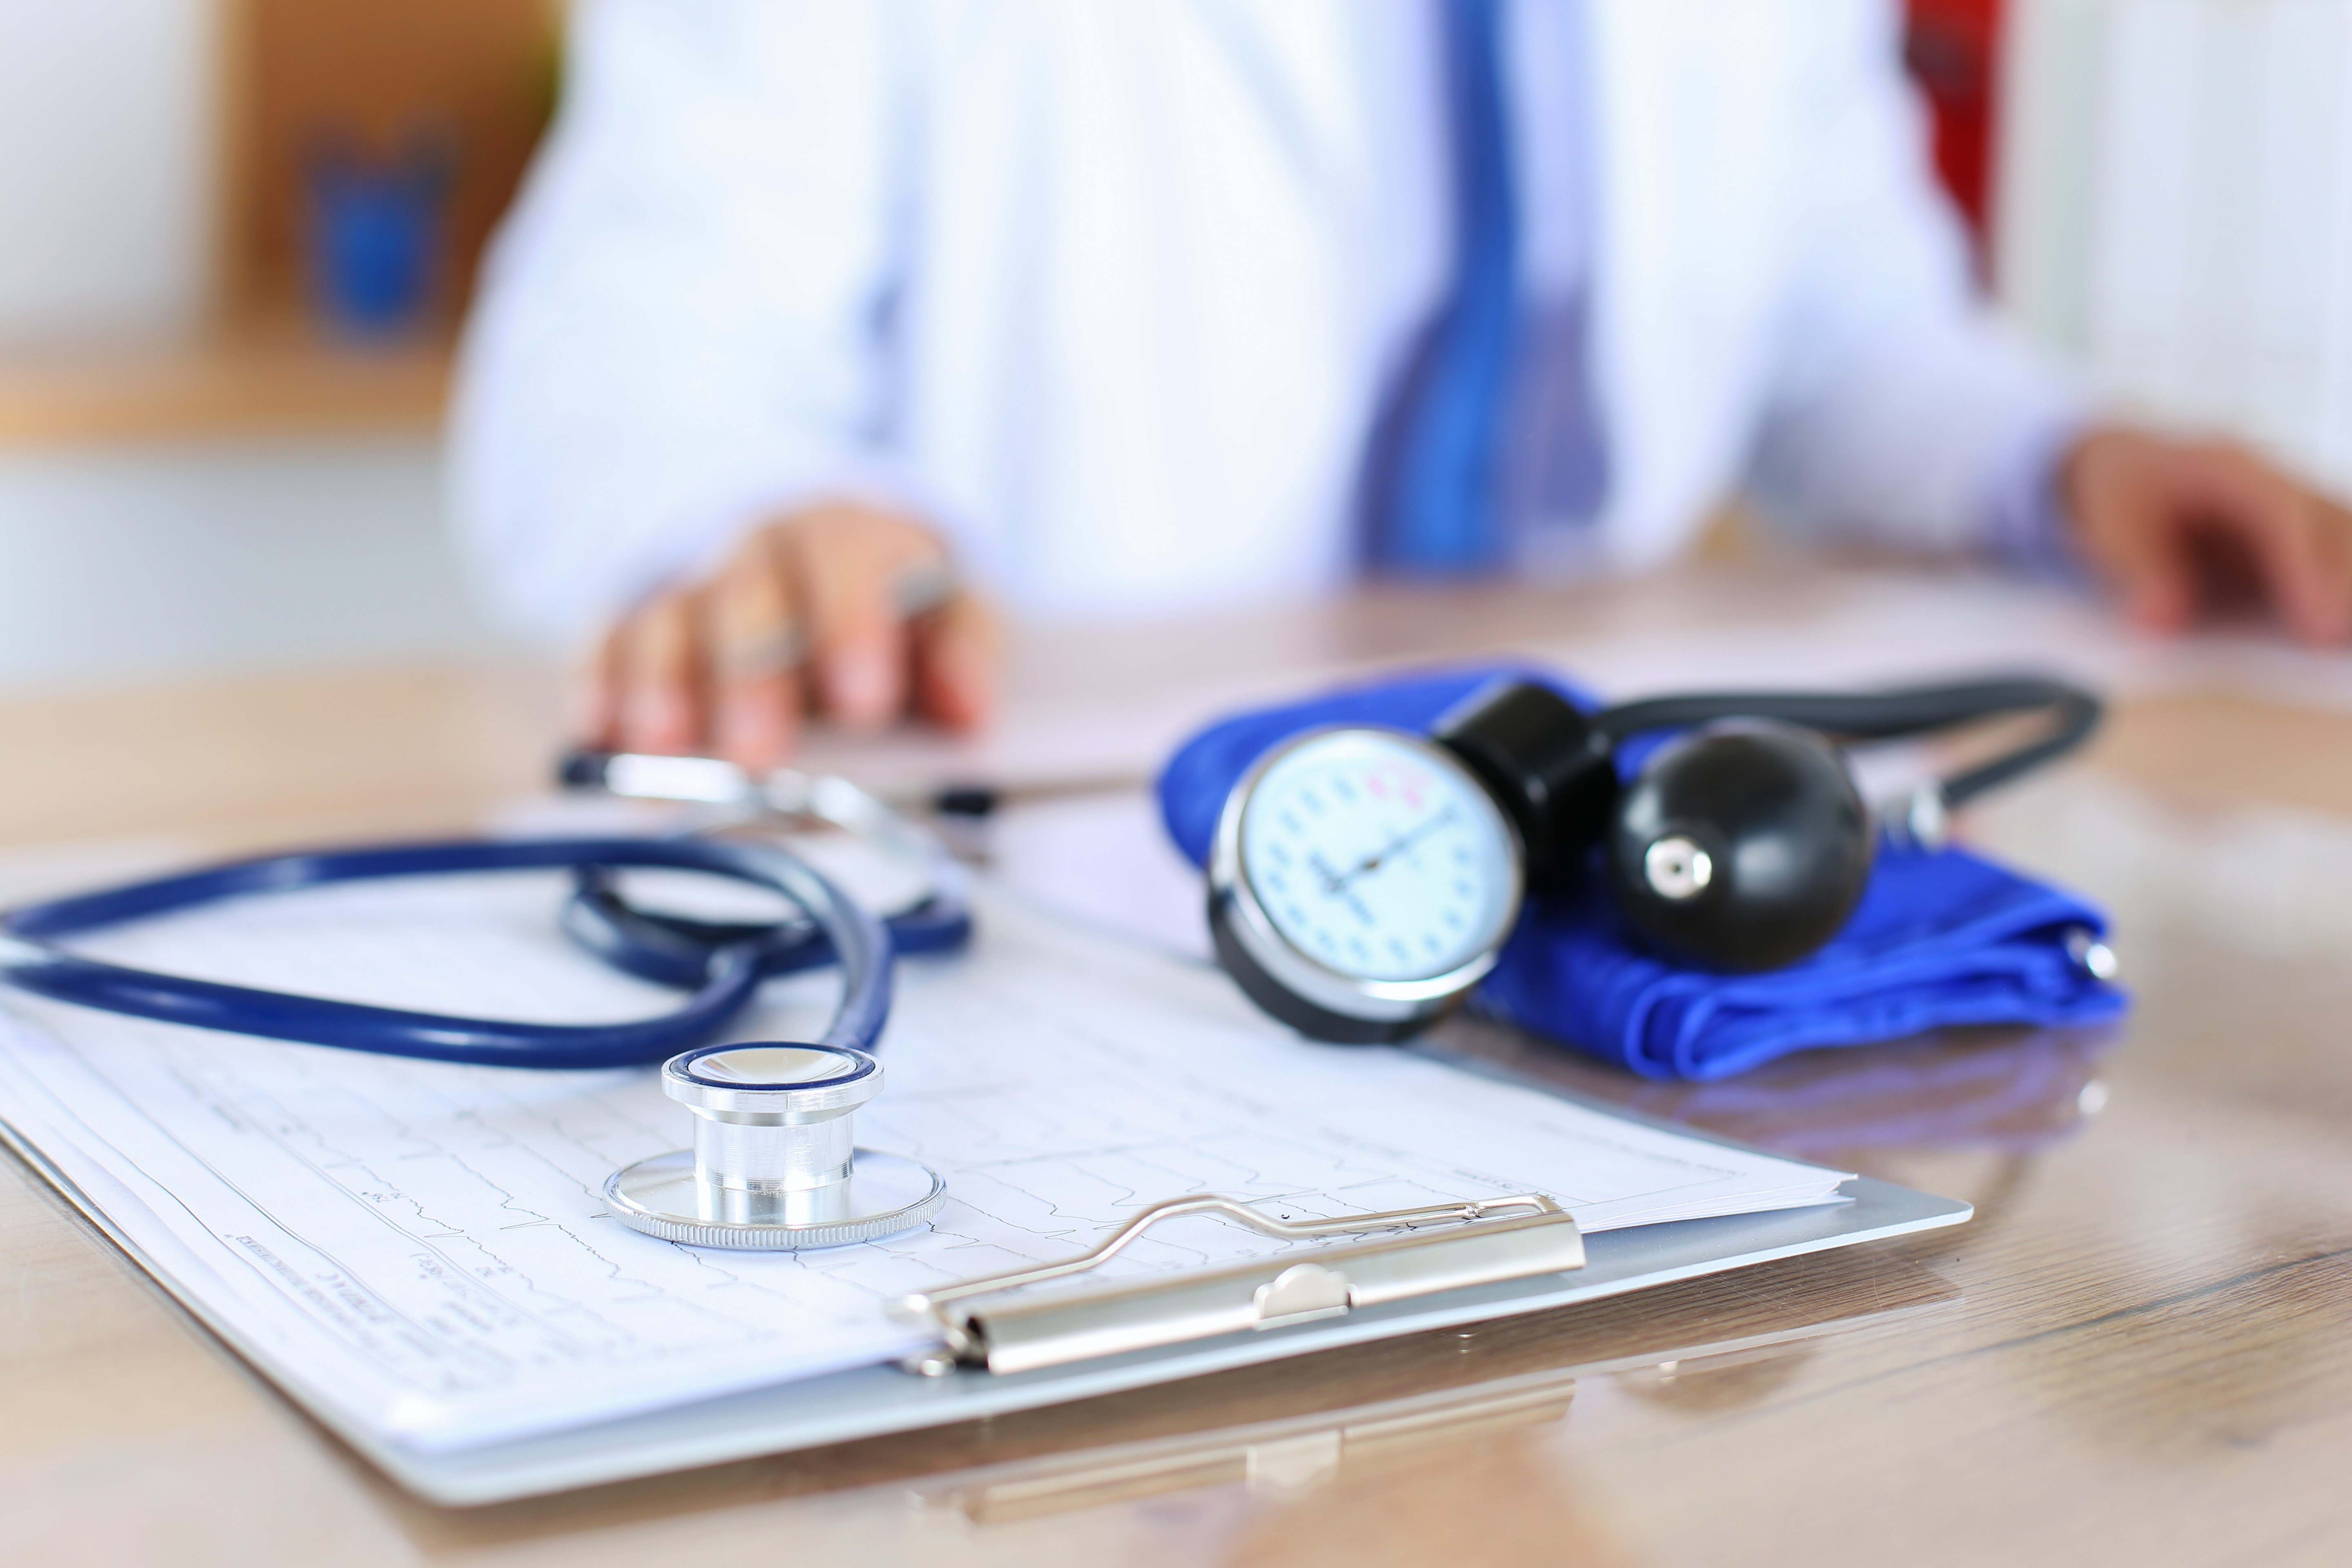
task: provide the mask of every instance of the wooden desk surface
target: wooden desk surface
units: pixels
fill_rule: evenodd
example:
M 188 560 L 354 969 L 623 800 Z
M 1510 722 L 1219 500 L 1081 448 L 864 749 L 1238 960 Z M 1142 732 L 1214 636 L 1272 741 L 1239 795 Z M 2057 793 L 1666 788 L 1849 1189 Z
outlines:
M 2017 793 L 1978 823 L 1979 835 L 2112 900 L 2137 1010 L 2112 1035 L 1978 1034 L 1798 1059 L 1722 1086 L 1640 1085 L 1532 1040 L 1461 1026 L 1461 1042 L 1577 1087 L 1775 1146 L 1973 1200 L 1979 1218 L 1958 1230 L 1741 1272 L 1602 1303 L 970 1426 L 468 1511 L 405 1498 L 287 1405 L 13 1160 L 0 1160 L 0 1560 L 10 1563 L 2345 1563 L 2352 1552 L 2352 720 L 2223 695 L 2177 692 L 2127 701 L 2090 766 Z M 319 834 L 446 826 L 531 786 L 552 733 L 549 679 L 524 670 L 336 676 L 0 704 L 12 762 L 0 816 L 20 885 L 90 863 L 58 840 L 140 837 L 122 858 Z M 1414 653 L 1532 645 L 1583 600 L 1478 596 L 1357 605 L 1243 631 L 1030 639 L 1011 732 L 1080 722 L 1086 692 L 1157 685 L 1170 714 L 1224 700 L 1244 684 Z M 1707 617 L 1720 584 L 1656 589 L 1653 612 Z

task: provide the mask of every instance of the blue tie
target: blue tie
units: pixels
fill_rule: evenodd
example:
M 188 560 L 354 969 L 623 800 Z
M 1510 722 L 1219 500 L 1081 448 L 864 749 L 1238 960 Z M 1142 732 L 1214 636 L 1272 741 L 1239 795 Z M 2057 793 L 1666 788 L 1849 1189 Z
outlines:
M 1500 501 L 1501 450 L 1515 370 L 1519 322 L 1517 272 L 1519 221 L 1500 58 L 1502 0 L 1439 0 L 1453 193 L 1452 276 L 1373 435 L 1369 489 L 1368 546 L 1372 567 L 1404 574 L 1465 574 L 1494 568 L 1507 556 Z

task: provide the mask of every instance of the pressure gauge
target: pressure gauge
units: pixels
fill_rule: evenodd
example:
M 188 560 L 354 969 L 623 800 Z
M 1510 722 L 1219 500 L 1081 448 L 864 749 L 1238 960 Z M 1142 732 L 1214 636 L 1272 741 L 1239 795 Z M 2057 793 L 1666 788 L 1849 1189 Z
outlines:
M 1389 1042 L 1415 1033 L 1462 998 L 1493 966 L 1519 911 L 1524 888 L 1522 835 L 1489 789 L 1446 746 L 1403 731 L 1363 726 L 1319 730 L 1297 737 L 1261 758 L 1227 797 L 1210 863 L 1210 922 L 1220 961 L 1261 1007 L 1313 1037 L 1352 1043 Z

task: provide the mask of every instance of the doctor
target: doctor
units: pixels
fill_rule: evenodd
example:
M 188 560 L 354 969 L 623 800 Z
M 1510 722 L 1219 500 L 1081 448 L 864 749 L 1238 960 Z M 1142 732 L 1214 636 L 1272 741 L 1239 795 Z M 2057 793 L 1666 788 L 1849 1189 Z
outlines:
M 965 584 L 1033 610 L 1116 616 L 1318 592 L 1360 574 L 1625 572 L 1669 559 L 1733 490 L 1802 532 L 2090 568 L 2144 625 L 2176 628 L 2230 584 L 2258 593 L 2308 641 L 2352 634 L 2352 516 L 2246 453 L 2103 426 L 1973 303 L 1961 239 L 1927 176 L 1889 0 L 588 0 L 576 10 L 564 110 L 492 262 L 467 346 L 454 444 L 458 501 L 478 570 L 519 620 L 598 644 L 587 736 L 642 750 L 716 747 L 755 767 L 787 755 L 804 710 L 874 725 L 910 710 L 955 726 L 985 719 L 995 679 L 990 620 Z

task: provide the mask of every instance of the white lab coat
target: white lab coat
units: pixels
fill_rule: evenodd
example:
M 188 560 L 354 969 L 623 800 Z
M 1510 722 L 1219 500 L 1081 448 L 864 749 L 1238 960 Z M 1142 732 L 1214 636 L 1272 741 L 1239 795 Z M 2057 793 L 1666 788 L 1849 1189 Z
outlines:
M 1358 465 L 1381 388 L 1440 282 L 1445 239 L 1426 0 L 587 0 L 576 13 L 564 111 L 491 262 L 467 342 L 452 447 L 457 515 L 482 576 L 519 621 L 575 636 L 717 556 L 746 524 L 813 498 L 860 493 L 918 507 L 951 532 L 970 573 L 1017 604 L 1051 612 L 1121 614 L 1315 591 L 1348 574 Z M 1945 550 L 1990 542 L 1996 491 L 2069 413 L 2068 396 L 1972 306 L 1959 234 L 1926 175 L 1917 113 L 1896 68 L 1894 8 L 1886 0 L 1590 0 L 1589 195 L 1578 205 L 1611 490 L 1580 555 L 1585 568 L 1642 568 L 1683 547 L 1713 503 L 1742 484 L 1797 525 Z M 1522 178 L 1544 181 L 1547 119 L 1521 109 Z M 1542 190 L 1530 195 L 1532 269 L 1540 290 L 1548 221 Z

